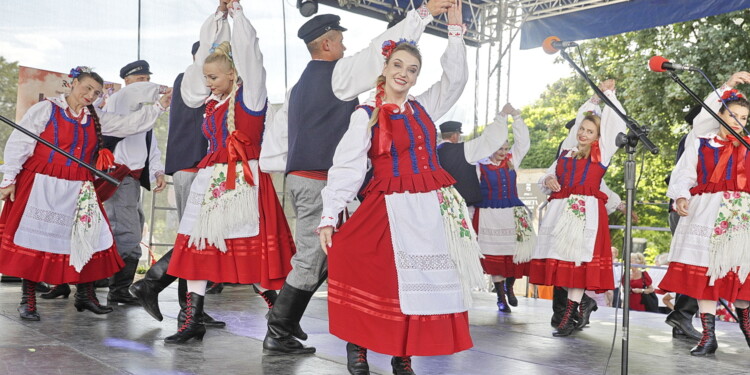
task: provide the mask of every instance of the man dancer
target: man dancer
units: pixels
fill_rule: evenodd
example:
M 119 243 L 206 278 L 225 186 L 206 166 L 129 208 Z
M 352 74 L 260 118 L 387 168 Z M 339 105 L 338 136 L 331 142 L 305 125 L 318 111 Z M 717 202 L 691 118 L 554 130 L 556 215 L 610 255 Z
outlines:
M 287 99 L 283 107 L 267 121 L 267 131 L 261 151 L 260 166 L 264 172 L 286 171 L 288 188 L 297 219 L 295 238 L 297 251 L 292 260 L 292 268 L 268 318 L 268 329 L 263 345 L 265 354 L 306 354 L 315 352 L 315 347 L 306 347 L 295 338 L 306 340 L 307 336 L 298 325 L 312 296 L 327 275 L 327 258 L 320 246 L 316 230 L 322 211 L 321 191 L 326 183 L 327 171 L 331 166 L 335 148 L 348 127 L 350 116 L 358 104 L 357 95 L 373 88 L 376 80 L 383 68 L 382 43 L 387 40 L 417 40 L 432 17 L 444 13 L 454 4 L 454 0 L 432 0 L 415 10 L 410 11 L 402 22 L 375 38 L 368 47 L 352 56 L 344 58 L 343 27 L 339 24 L 340 18 L 331 14 L 319 15 L 306 22 L 299 30 L 298 35 L 306 44 L 312 58 L 296 85 L 287 94 Z

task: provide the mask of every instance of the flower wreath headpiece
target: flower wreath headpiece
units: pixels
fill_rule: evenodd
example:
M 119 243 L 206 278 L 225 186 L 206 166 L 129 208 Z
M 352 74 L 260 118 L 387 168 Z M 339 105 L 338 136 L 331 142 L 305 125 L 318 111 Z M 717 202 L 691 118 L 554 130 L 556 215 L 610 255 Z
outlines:
M 92 69 L 90 67 L 84 66 L 78 66 L 70 70 L 69 77 L 73 78 L 77 78 L 80 74 L 85 73 L 92 73 Z
M 397 42 L 390 40 L 385 41 L 382 46 L 382 55 L 387 59 L 389 58 L 395 48 L 399 45 L 403 43 L 407 43 L 413 45 L 411 46 L 417 47 L 417 43 L 413 40 L 409 40 L 402 38 Z
M 584 117 L 586 116 L 590 116 L 594 115 L 595 116 L 601 116 L 600 114 L 593 110 L 589 111 L 587 111 L 583 112 Z
M 727 103 L 739 100 L 744 98 L 743 94 L 741 93 L 736 89 L 730 89 L 732 90 L 725 91 L 722 96 L 720 100 L 717 100 L 720 102 Z

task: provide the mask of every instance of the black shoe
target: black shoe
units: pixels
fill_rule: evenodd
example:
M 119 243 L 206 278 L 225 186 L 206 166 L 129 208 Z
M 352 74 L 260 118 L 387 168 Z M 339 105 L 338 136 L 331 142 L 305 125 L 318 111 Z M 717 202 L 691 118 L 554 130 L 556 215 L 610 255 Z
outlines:
M 52 288 L 48 283 L 44 282 L 38 282 L 36 286 L 35 292 L 38 293 L 49 293 L 52 289 Z
M 183 279 L 179 279 L 178 284 L 178 302 L 181 309 L 179 313 L 177 319 L 178 323 L 177 325 L 178 329 L 182 326 L 186 319 L 185 310 L 187 306 L 187 282 Z M 203 323 L 206 328 L 223 328 L 227 325 L 225 322 L 216 320 L 212 317 L 207 314 L 204 308 L 202 315 L 202 319 Z
M 23 279 L 22 282 L 22 297 L 21 302 L 17 309 L 22 320 L 33 321 L 40 321 L 40 317 L 36 307 L 36 291 L 35 293 L 36 283 Z
M 139 300 L 127 291 L 127 293 L 123 292 L 112 292 L 110 291 L 107 296 L 108 304 L 113 304 L 117 303 L 127 305 L 140 306 Z
M 143 279 L 135 282 L 128 288 L 129 292 L 152 317 L 158 321 L 162 321 L 163 317 L 159 305 L 158 294 L 178 278 L 167 274 L 167 270 L 174 249 L 171 249 L 149 268 Z
M 187 306 L 183 309 L 186 317 L 184 323 L 179 327 L 178 332 L 173 335 L 166 337 L 164 341 L 167 344 L 181 344 L 186 342 L 193 338 L 201 342 L 206 332 L 206 329 L 202 321 L 203 311 L 204 296 L 199 295 L 191 292 L 186 295 Z
M 352 343 L 347 343 L 346 347 L 347 353 L 347 369 L 351 375 L 369 375 L 369 365 L 367 359 L 367 349 Z
M 504 282 L 494 282 L 497 296 L 497 305 L 500 312 L 506 313 L 510 313 L 511 311 L 509 304 L 506 301 Z
M 681 331 L 683 335 L 694 340 L 701 340 L 702 334 L 695 329 L 692 324 L 691 319 L 687 319 L 679 312 L 676 310 L 667 315 L 665 322 L 672 327 L 677 329 Z
M 703 329 L 702 337 L 698 344 L 690 350 L 690 354 L 694 356 L 704 356 L 714 354 L 718 347 L 718 343 L 715 334 L 715 315 L 706 313 L 701 313 L 700 316 Z
M 598 310 L 598 306 L 594 300 L 584 294 L 584 297 L 579 305 L 579 318 L 575 328 L 582 329 L 589 324 L 589 318 L 592 312 Z
M 57 285 L 48 292 L 40 295 L 41 298 L 46 299 L 54 299 L 61 296 L 66 299 L 68 298 L 71 292 L 71 287 L 67 284 L 61 284 Z
M 129 291 L 129 288 L 133 282 L 134 277 L 136 272 L 139 260 L 135 258 L 124 259 L 125 265 L 123 268 L 112 276 L 109 287 L 109 292 L 107 298 L 109 304 L 119 303 L 129 305 L 140 305 L 137 298 L 132 295 Z
M 678 328 L 674 327 L 672 329 L 672 337 L 675 338 L 685 338 L 687 337 L 685 333 L 685 332 Z
M 76 286 L 75 301 L 74 306 L 80 313 L 84 310 L 88 310 L 96 314 L 107 314 L 112 312 L 113 308 L 109 306 L 102 306 L 97 298 L 93 282 L 78 284 Z
M 515 278 L 506 278 L 504 282 L 504 288 L 507 299 L 507 301 L 509 305 L 514 307 L 518 306 L 518 300 L 514 293 L 514 291 L 513 287 L 516 280 Z
M 394 356 L 391 361 L 392 369 L 394 375 L 416 375 L 411 366 L 411 357 L 398 357 Z
M 299 323 L 310 300 L 314 292 L 295 288 L 288 284 L 285 284 L 279 293 L 273 308 L 268 318 L 268 330 L 263 343 L 264 354 L 274 355 L 295 354 L 310 354 L 315 352 L 315 347 L 306 347 L 295 338 L 301 329 L 299 327 Z
M 739 308 L 735 308 L 737 315 L 739 325 L 742 332 L 746 339 L 746 343 L 750 346 L 750 309 L 746 308 L 745 309 Z
M 224 287 L 223 283 L 218 283 L 208 282 L 206 293 L 207 294 L 220 294 L 223 290 Z
M 206 328 L 224 328 L 227 324 L 223 321 L 216 320 L 204 311 L 203 316 L 203 321 Z
M 553 333 L 553 336 L 557 337 L 561 337 L 568 336 L 575 331 L 577 322 L 579 318 L 578 315 L 579 303 L 571 300 L 567 301 L 566 309 L 564 313 L 560 323 L 557 328 Z
M 553 302 L 552 300 L 553 315 L 551 319 L 551 325 L 554 329 L 558 327 L 563 317 L 567 304 L 567 291 L 560 287 L 554 287 L 553 292 Z

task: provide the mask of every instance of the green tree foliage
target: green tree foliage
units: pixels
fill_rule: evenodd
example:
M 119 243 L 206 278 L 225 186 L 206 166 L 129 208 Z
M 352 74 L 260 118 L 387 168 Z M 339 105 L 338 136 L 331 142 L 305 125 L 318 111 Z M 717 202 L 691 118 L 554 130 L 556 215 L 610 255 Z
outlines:
M 665 74 L 648 72 L 647 65 L 650 56 L 659 55 L 686 64 L 701 67 L 718 87 L 736 71 L 747 70 L 747 58 L 750 51 L 749 25 L 750 9 L 707 18 L 593 40 L 582 44 L 583 64 L 594 81 L 612 78 L 617 79 L 617 95 L 631 117 L 651 130 L 650 138 L 660 149 L 660 155 L 651 155 L 640 146 L 637 156 L 638 172 L 637 201 L 665 201 L 666 185 L 664 181 L 674 165 L 677 145 L 681 136 L 689 130 L 683 119 L 686 112 L 695 102 Z M 573 75 L 551 84 L 534 105 L 522 109 L 532 137 L 532 149 L 521 166 L 527 168 L 546 168 L 554 161 L 556 147 L 565 135 L 564 124 L 575 116 L 575 110 L 593 93 L 581 77 Z M 642 205 L 636 207 L 642 226 L 668 227 L 666 205 Z M 664 232 L 634 231 L 634 237 L 648 238 L 646 254 L 650 258 L 669 249 L 670 234 Z M 622 165 L 627 155 L 620 151 L 613 159 L 605 179 L 610 187 L 624 198 Z M 680 77 L 703 98 L 711 92 L 711 88 L 700 75 L 687 73 Z M 613 231 L 613 245 L 620 247 L 622 243 L 622 231 Z M 611 224 L 624 224 L 624 217 L 618 213 L 611 216 Z M 570 50 L 572 56 L 578 55 Z
M 12 120 L 14 120 L 15 116 L 17 96 L 18 70 L 18 62 L 8 62 L 4 57 L 0 56 L 0 115 Z M 13 129 L 4 124 L 0 124 L 0 140 L 3 145 Z

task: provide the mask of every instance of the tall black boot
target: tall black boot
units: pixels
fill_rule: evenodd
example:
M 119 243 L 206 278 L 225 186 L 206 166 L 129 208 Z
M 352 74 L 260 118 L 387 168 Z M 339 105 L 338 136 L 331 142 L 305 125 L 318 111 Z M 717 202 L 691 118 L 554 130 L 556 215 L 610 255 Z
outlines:
M 576 325 L 576 329 L 582 329 L 589 324 L 589 318 L 592 312 L 599 310 L 596 301 L 591 298 L 584 293 L 581 302 L 579 306 L 579 319 Z
M 394 356 L 391 361 L 392 369 L 394 375 L 416 375 L 411 366 L 411 357 L 400 357 Z
M 514 307 L 518 306 L 518 300 L 515 294 L 513 289 L 516 279 L 511 277 L 504 280 L 504 288 L 507 301 L 509 305 Z
M 551 319 L 551 323 L 552 327 L 557 327 L 560 323 L 563 317 L 567 305 L 568 297 L 567 291 L 561 287 L 553 287 L 553 315 Z
M 163 321 L 163 316 L 159 308 L 158 294 L 178 278 L 167 274 L 167 269 L 174 249 L 171 249 L 158 260 L 147 272 L 144 278 L 133 283 L 129 288 L 130 293 L 152 317 L 158 321 Z
M 690 354 L 694 356 L 704 356 L 715 353 L 715 352 L 718 347 L 718 343 L 715 334 L 715 315 L 701 312 L 700 317 L 703 328 L 702 337 L 698 344 L 690 350 Z
M 138 299 L 130 294 L 129 290 L 128 290 L 132 283 L 136 272 L 139 260 L 136 258 L 128 258 L 124 260 L 125 264 L 123 268 L 112 276 L 109 287 L 109 291 L 107 299 L 110 305 L 116 303 L 120 303 L 128 305 L 139 305 Z
M 48 283 L 44 282 L 38 282 L 35 289 L 36 293 L 49 293 L 52 289 L 52 288 Z
M 369 365 L 367 359 L 367 349 L 352 343 L 347 343 L 346 347 L 347 353 L 347 369 L 351 375 L 369 375 Z
M 199 295 L 191 292 L 186 294 L 186 307 L 183 309 L 185 313 L 185 320 L 182 325 L 178 328 L 178 332 L 171 336 L 165 337 L 165 343 L 170 344 L 181 344 L 193 338 L 201 342 L 206 332 L 206 329 L 202 320 L 204 300 L 204 296 Z
M 263 343 L 263 350 L 264 354 L 274 355 L 293 354 L 309 354 L 314 353 L 316 349 L 313 347 L 306 347 L 296 339 L 294 335 L 299 326 L 300 321 L 308 304 L 314 293 L 313 291 L 306 291 L 292 287 L 291 285 L 285 283 L 277 298 L 276 302 L 268 318 L 268 330 Z
M 556 331 L 553 332 L 553 336 L 558 337 L 568 336 L 575 330 L 577 321 L 579 319 L 578 315 L 579 303 L 568 299 L 564 313 Z
M 109 306 L 101 306 L 96 294 L 94 284 L 93 282 L 76 284 L 75 302 L 74 305 L 77 310 L 81 312 L 85 309 L 97 314 L 106 314 L 112 312 L 113 308 Z
M 750 308 L 735 308 L 736 314 L 737 312 L 738 322 L 741 330 L 746 339 L 746 343 L 750 346 Z
M 267 305 L 270 311 L 270 309 L 272 309 L 278 296 L 278 295 L 277 291 L 273 290 L 267 290 L 263 292 L 262 292 L 254 285 L 252 285 L 253 289 L 257 294 L 263 298 Z M 265 317 L 268 317 L 268 313 L 267 316 Z
M 673 311 L 668 315 L 665 321 L 668 325 L 672 326 L 678 334 L 672 336 L 677 336 L 681 333 L 686 336 L 695 340 L 701 340 L 702 334 L 695 329 L 692 323 L 692 319 L 698 310 L 698 304 L 696 299 L 684 294 L 679 294 L 676 298 Z
M 46 299 L 54 299 L 60 296 L 66 299 L 68 298 L 71 292 L 71 288 L 70 288 L 69 284 L 63 283 L 65 284 L 59 284 L 54 287 L 48 292 L 40 295 L 41 298 Z
M 186 319 L 185 309 L 187 305 L 187 281 L 183 279 L 178 279 L 178 302 L 181 308 L 177 320 L 177 325 L 178 329 L 182 326 Z M 223 328 L 227 325 L 224 321 L 220 321 L 216 320 L 210 316 L 202 309 L 202 319 L 203 323 L 206 328 Z
M 499 312 L 510 313 L 511 311 L 510 306 L 506 300 L 505 291 L 505 287 L 503 282 L 494 282 L 495 287 L 497 296 L 497 304 Z
M 19 306 L 17 309 L 22 320 L 36 321 L 40 321 L 40 316 L 37 311 L 36 304 L 36 294 L 35 290 L 36 286 L 36 282 L 34 282 L 23 279 L 22 282 L 22 298 Z

